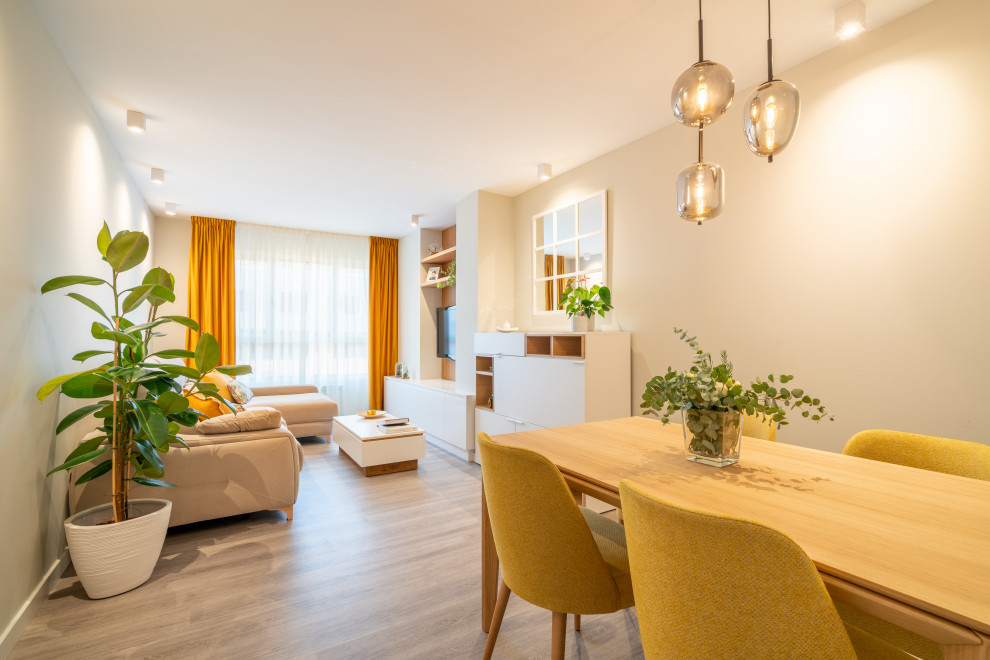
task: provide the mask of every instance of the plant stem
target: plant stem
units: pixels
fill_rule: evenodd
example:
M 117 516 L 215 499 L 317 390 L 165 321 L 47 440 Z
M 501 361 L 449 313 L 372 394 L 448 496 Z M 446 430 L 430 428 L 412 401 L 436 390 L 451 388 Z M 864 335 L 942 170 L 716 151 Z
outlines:
M 113 402 L 112 459 L 112 503 L 115 523 L 127 520 L 127 507 L 126 452 L 125 441 L 121 427 L 126 422 L 120 398 L 115 373 L 113 383 L 112 398 Z M 117 272 L 113 277 L 115 332 L 120 330 L 120 321 L 119 298 L 117 290 Z M 120 363 L 120 342 L 115 340 L 114 345 L 114 366 L 118 367 Z

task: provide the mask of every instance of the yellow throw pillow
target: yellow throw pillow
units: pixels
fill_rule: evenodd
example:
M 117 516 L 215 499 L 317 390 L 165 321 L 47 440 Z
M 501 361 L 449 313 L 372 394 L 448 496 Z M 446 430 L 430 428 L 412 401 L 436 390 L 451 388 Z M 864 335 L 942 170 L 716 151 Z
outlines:
M 216 385 L 221 396 L 228 401 L 234 401 L 229 390 L 229 383 L 234 379 L 215 370 L 213 370 L 204 375 L 202 382 Z
M 189 394 L 187 389 L 186 393 L 189 406 L 212 418 L 233 412 L 231 408 L 222 404 L 214 398 L 199 394 Z M 233 379 L 217 371 L 213 370 L 204 375 L 201 382 L 210 383 L 216 386 L 219 394 L 227 400 L 231 400 L 228 384 Z

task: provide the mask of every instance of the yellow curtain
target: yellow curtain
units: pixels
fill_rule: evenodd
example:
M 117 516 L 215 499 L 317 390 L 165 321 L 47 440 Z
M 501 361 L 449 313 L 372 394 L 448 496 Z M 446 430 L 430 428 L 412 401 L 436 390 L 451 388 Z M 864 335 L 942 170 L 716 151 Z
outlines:
M 383 409 L 383 378 L 392 373 L 398 355 L 397 264 L 398 239 L 370 237 L 369 272 L 369 409 Z
M 564 279 L 557 279 L 557 299 L 554 301 L 553 286 L 553 280 L 547 280 L 545 283 L 545 310 L 563 309 L 560 303 L 560 295 L 565 287 L 565 283 Z M 565 265 L 563 256 L 556 257 L 556 273 L 554 270 L 554 265 L 555 261 L 553 255 L 544 255 L 544 276 L 547 277 L 562 273 Z
M 212 334 L 218 341 L 221 351 L 221 365 L 236 364 L 234 268 L 234 247 L 235 221 L 193 216 L 189 263 L 188 294 L 188 316 L 199 323 L 200 331 Z M 187 350 L 194 350 L 199 334 L 187 329 L 186 346 Z

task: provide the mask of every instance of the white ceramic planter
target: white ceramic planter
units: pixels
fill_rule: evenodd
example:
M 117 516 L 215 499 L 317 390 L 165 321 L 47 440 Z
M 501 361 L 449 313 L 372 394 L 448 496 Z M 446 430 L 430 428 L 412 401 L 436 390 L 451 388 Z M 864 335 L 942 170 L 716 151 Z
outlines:
M 120 523 L 100 524 L 113 517 L 111 504 L 100 505 L 75 514 L 64 522 L 71 560 L 88 596 L 93 599 L 110 597 L 133 589 L 149 579 L 159 559 L 168 527 L 172 505 L 170 501 L 159 499 L 138 499 L 129 501 L 128 508 L 130 519 Z
M 595 316 L 589 317 L 582 314 L 571 317 L 571 328 L 573 332 L 595 332 Z

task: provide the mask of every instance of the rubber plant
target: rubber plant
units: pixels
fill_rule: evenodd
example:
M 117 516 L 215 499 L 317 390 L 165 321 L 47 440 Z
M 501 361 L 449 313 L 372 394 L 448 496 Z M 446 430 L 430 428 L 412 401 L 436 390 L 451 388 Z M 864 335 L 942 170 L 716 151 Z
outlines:
M 91 276 L 72 275 L 53 278 L 41 287 L 42 294 L 76 285 L 109 287 L 112 298 L 112 310 L 104 310 L 96 301 L 75 291 L 65 294 L 93 311 L 99 318 L 88 329 L 93 339 L 101 343 L 99 348 L 80 352 L 72 358 L 81 363 L 103 355 L 106 361 L 98 366 L 53 378 L 41 387 L 37 395 L 40 401 L 57 391 L 72 399 L 99 400 L 70 412 L 58 423 L 56 434 L 93 415 L 99 422 L 99 435 L 82 440 L 61 465 L 50 471 L 48 475 L 110 455 L 79 477 L 75 484 L 81 484 L 111 472 L 114 523 L 128 520 L 128 493 L 130 482 L 161 488 L 175 485 L 164 480 L 163 455 L 173 446 L 188 447 L 177 434 L 181 426 L 193 426 L 202 414 L 189 406 L 188 394 L 198 393 L 216 399 L 233 411 L 235 406 L 222 397 L 215 385 L 201 381 L 204 375 L 214 369 L 232 376 L 251 372 L 249 366 L 219 366 L 220 352 L 217 340 L 207 332 L 200 335 L 194 351 L 174 349 L 151 352 L 150 342 L 165 324 L 176 323 L 198 332 L 198 322 L 185 316 L 159 315 L 161 305 L 174 301 L 174 277 L 162 268 L 151 268 L 138 286 L 122 289 L 119 280 L 121 274 L 137 267 L 148 256 L 149 238 L 141 231 L 122 231 L 113 236 L 105 222 L 97 237 L 97 249 L 112 271 L 110 281 Z M 125 316 L 147 303 L 147 320 L 136 324 Z M 188 366 L 159 361 L 185 357 Z M 185 378 L 190 383 L 183 392 L 182 382 Z

